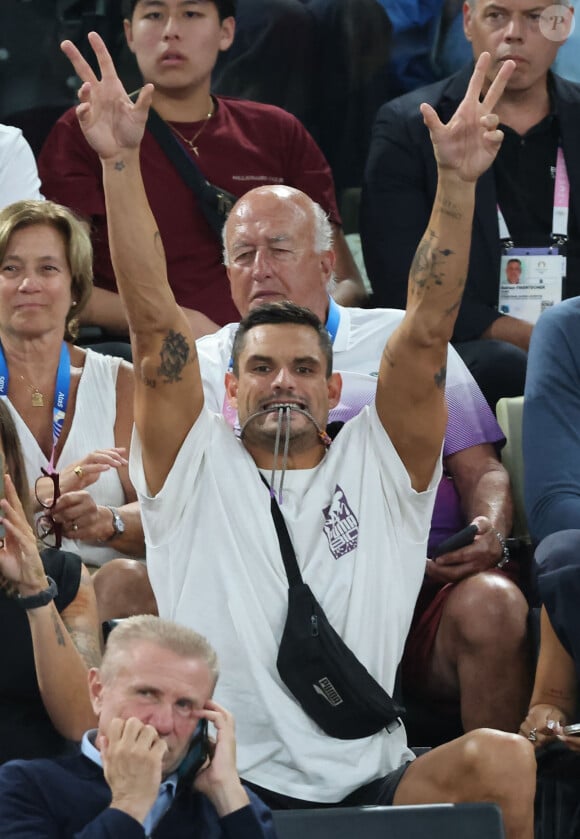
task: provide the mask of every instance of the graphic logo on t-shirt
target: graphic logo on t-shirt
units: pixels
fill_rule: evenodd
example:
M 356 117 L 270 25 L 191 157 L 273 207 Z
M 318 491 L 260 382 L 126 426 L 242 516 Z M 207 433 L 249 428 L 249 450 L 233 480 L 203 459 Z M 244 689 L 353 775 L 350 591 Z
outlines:
M 357 548 L 358 536 L 358 521 L 350 507 L 343 491 L 337 484 L 335 490 L 331 504 L 322 511 L 325 518 L 324 531 L 327 537 L 330 549 L 335 559 Z

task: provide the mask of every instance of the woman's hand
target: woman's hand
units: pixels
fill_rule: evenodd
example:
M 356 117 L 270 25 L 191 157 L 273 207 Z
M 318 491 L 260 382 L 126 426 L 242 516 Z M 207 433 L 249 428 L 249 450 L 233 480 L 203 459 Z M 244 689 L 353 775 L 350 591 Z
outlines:
M 112 468 L 118 469 L 127 465 L 126 450 L 123 446 L 94 451 L 83 458 L 68 465 L 59 472 L 59 484 L 61 495 L 71 492 L 82 490 L 96 482 L 102 473 Z M 53 484 L 50 478 L 43 477 L 38 479 L 36 485 L 36 494 L 38 498 L 47 500 L 51 498 L 53 491 Z
M 108 540 L 114 533 L 112 522 L 112 513 L 107 507 L 98 505 L 87 490 L 69 492 L 61 495 L 51 512 L 53 519 L 63 524 L 63 535 L 70 539 L 89 542 L 102 542 Z
M 24 598 L 41 592 L 47 588 L 46 576 L 37 546 L 37 539 L 26 517 L 10 476 L 7 473 L 4 477 L 5 497 L 0 500 L 0 505 L 5 532 L 4 544 L 0 551 L 0 574 L 13 585 Z

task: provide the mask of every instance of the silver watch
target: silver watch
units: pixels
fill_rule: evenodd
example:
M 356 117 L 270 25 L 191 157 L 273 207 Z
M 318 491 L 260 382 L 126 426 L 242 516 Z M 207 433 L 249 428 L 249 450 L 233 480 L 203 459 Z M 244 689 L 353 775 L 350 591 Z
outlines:
M 122 535 L 125 531 L 125 524 L 119 513 L 117 509 L 108 505 L 105 505 L 112 515 L 113 533 L 110 537 L 104 541 L 109 541 L 117 536 Z

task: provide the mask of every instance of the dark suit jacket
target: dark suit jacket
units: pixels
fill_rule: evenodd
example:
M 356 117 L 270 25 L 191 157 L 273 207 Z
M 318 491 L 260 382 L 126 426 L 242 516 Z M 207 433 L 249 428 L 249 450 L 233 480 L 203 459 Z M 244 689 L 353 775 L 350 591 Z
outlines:
M 437 173 L 431 142 L 419 109 L 421 102 L 432 104 L 443 122 L 447 122 L 464 96 L 472 70 L 469 66 L 449 78 L 384 104 L 377 114 L 364 180 L 360 224 L 365 263 L 374 293 L 374 306 L 405 308 L 408 274 L 415 250 L 428 223 L 436 191 Z M 494 175 L 491 169 L 482 175 L 477 185 L 475 211 L 469 269 L 466 287 L 454 334 L 455 342 L 476 339 L 498 317 L 497 306 L 501 251 L 496 207 L 497 203 Z M 579 213 L 574 211 L 580 192 L 580 85 L 551 75 L 553 103 L 560 122 L 561 138 L 570 184 L 571 211 L 569 222 L 569 237 L 580 242 Z M 580 294 L 580 266 L 577 259 L 569 258 L 565 297 Z
M 0 768 L 0 836 L 24 839 L 113 839 L 144 839 L 145 831 L 139 822 L 119 810 L 109 808 L 111 793 L 100 768 L 81 754 L 70 757 L 51 760 L 45 759 L 9 762 Z M 220 819 L 208 798 L 195 792 L 178 797 L 153 832 L 155 839 L 260 839 L 276 839 L 270 810 L 250 791 L 251 805 Z

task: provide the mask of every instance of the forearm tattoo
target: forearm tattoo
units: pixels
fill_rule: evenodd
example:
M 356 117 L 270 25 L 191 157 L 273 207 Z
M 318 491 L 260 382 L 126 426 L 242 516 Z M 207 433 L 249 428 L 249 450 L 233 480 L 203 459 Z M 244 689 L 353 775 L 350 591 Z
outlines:
M 448 215 L 457 220 L 462 218 L 462 213 L 454 203 L 447 199 L 445 199 L 441 201 L 440 200 L 439 205 L 442 213 Z
M 64 636 L 56 607 L 52 611 L 52 615 L 51 615 L 56 638 L 59 646 L 65 646 L 66 642 Z
M 69 625 L 65 622 L 66 627 L 74 646 L 88 668 L 100 666 L 101 652 L 98 638 L 93 631 L 86 631 Z
M 174 383 L 180 381 L 182 372 L 189 358 L 190 350 L 186 337 L 182 334 L 173 330 L 169 330 L 168 336 L 164 339 L 160 353 L 161 363 L 157 370 L 157 374 L 161 377 L 165 383 Z
M 434 376 L 434 380 L 436 385 L 439 389 L 445 389 L 447 369 L 446 365 L 443 365 L 440 369 Z
M 563 701 L 567 703 L 574 699 L 574 696 L 569 691 L 565 691 L 561 689 L 553 687 L 549 687 L 546 691 L 546 695 L 553 701 Z
M 418 246 L 410 271 L 410 279 L 413 292 L 420 290 L 429 290 L 431 284 L 443 287 L 446 277 L 444 270 L 446 259 L 455 252 L 448 248 L 438 249 L 433 245 L 438 235 L 430 229 Z

